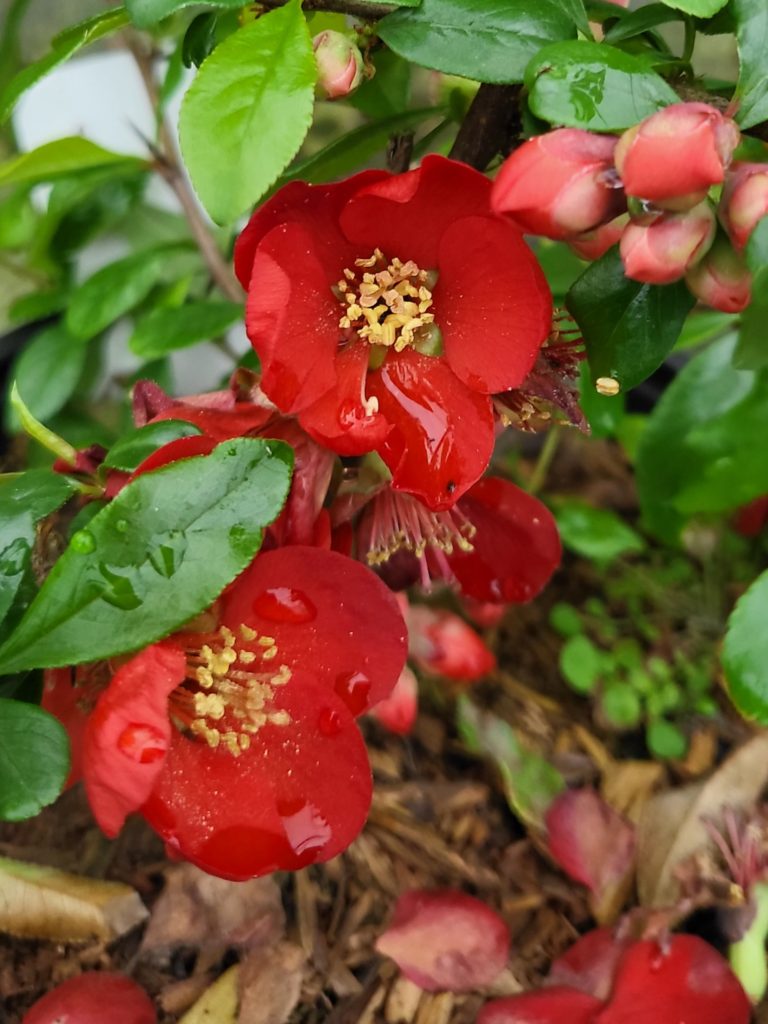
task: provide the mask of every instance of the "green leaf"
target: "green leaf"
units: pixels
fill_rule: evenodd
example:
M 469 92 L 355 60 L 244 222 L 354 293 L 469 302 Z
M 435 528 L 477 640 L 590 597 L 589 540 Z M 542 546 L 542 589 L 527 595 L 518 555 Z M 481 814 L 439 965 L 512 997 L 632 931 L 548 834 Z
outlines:
M 110 450 L 104 460 L 103 467 L 113 468 L 128 472 L 135 470 L 146 458 L 163 445 L 183 437 L 199 435 L 203 432 L 195 425 L 184 421 L 168 419 L 149 424 L 131 431 L 123 436 Z
M 369 58 L 376 72 L 371 78 L 365 79 L 357 90 L 347 98 L 347 102 L 372 120 L 380 120 L 387 117 L 400 114 L 408 108 L 412 73 L 411 65 L 389 49 L 383 47 L 372 52 Z M 318 30 L 313 20 L 309 27 L 314 36 Z
M 165 18 L 182 9 L 195 5 L 200 6 L 201 0 L 125 0 L 125 6 L 132 22 L 139 28 L 149 28 Z M 238 9 L 244 6 L 243 0 L 202 0 L 208 7 L 231 9 Z
M 536 116 L 551 123 L 597 131 L 621 131 L 679 99 L 673 89 L 641 59 L 607 45 L 579 40 L 556 43 L 541 50 L 526 69 L 525 81 L 529 91 L 529 106 Z
M 0 185 L 21 184 L 30 185 L 52 181 L 64 176 L 108 166 L 139 170 L 146 167 L 146 163 L 138 158 L 109 151 L 83 137 L 73 136 L 59 139 L 8 160 L 0 164 Z
M 83 343 L 70 335 L 63 323 L 59 322 L 38 333 L 25 346 L 13 367 L 12 374 L 21 393 L 27 397 L 28 408 L 37 419 L 45 421 L 59 411 L 72 396 L 83 372 L 87 350 Z M 9 405 L 6 419 L 11 430 L 18 433 L 21 424 Z
M 677 726 L 661 717 L 649 723 L 646 730 L 646 742 L 650 751 L 655 757 L 665 759 L 678 759 L 684 757 L 688 747 L 688 743 L 685 736 Z
M 745 250 L 745 255 L 751 271 L 756 274 L 768 269 L 768 215 L 764 215 L 758 222 L 749 237 Z M 754 291 L 756 295 L 761 294 L 756 287 Z
M 739 107 L 735 117 L 743 130 L 768 119 L 768 4 L 763 0 L 731 0 L 730 6 L 736 19 L 740 66 L 739 77 L 734 98 L 739 99 Z
M 5 674 L 31 668 L 67 665 L 107 658 L 134 650 L 168 635 L 208 606 L 250 562 L 261 544 L 263 529 L 279 513 L 290 485 L 293 451 L 283 443 L 251 438 L 239 438 L 219 444 L 210 455 L 182 460 L 136 478 L 91 520 L 87 528 L 76 532 L 18 626 L 0 650 L 0 671 Z
M 263 195 L 300 148 L 312 119 L 316 67 L 311 42 L 299 0 L 294 0 L 240 29 L 220 44 L 203 64 L 182 105 L 179 127 L 182 152 L 196 191 L 213 219 L 220 223 L 231 223 Z
M 574 606 L 566 602 L 557 602 L 550 611 L 549 618 L 550 625 L 562 636 L 567 638 L 583 633 L 584 625 L 580 614 Z
M 650 417 L 638 449 L 636 475 L 643 521 L 650 531 L 669 543 L 675 543 L 688 517 L 696 512 L 724 513 L 768 492 L 768 463 L 759 439 L 768 435 L 768 370 L 754 372 L 734 369 L 732 362 L 736 339 L 732 335 L 713 344 L 693 357 L 668 387 Z
M 35 524 L 63 505 L 76 491 L 76 485 L 66 477 L 47 470 L 30 470 L 18 475 L 0 477 L 0 620 L 5 618 L 30 567 L 32 550 L 35 540 Z
M 643 538 L 610 509 L 594 507 L 584 502 L 573 499 L 557 506 L 555 512 L 558 529 L 564 544 L 579 555 L 604 565 L 613 561 L 621 555 L 643 551 L 646 547 Z
M 667 6 L 681 11 L 686 14 L 696 17 L 709 18 L 713 16 L 727 4 L 728 0 L 662 0 Z
M 559 659 L 560 671 L 569 684 L 576 692 L 584 694 L 592 692 L 596 686 L 602 674 L 604 658 L 603 654 L 592 642 L 588 637 L 580 633 L 569 638 L 561 649 Z
M 590 39 L 593 38 L 592 30 L 590 26 L 588 17 L 586 12 L 584 0 L 559 0 L 559 5 L 569 16 L 578 30 L 586 37 Z
M 616 436 L 626 418 L 626 396 L 622 393 L 612 396 L 602 395 L 596 390 L 588 362 L 584 360 L 580 368 L 579 397 L 579 404 L 587 419 L 593 437 L 604 438 Z
M 18 72 L 0 92 L 0 124 L 6 120 L 20 96 L 57 66 L 65 61 L 83 47 L 117 31 L 128 24 L 128 17 L 124 8 L 117 8 L 97 15 L 69 28 L 52 39 L 51 51 L 42 58 Z
M 737 346 L 733 358 L 734 367 L 738 369 L 757 370 L 768 366 L 768 347 L 765 326 L 768 321 L 768 267 L 754 275 L 751 303 L 741 315 L 741 320 Z
M 682 20 L 682 15 L 678 12 L 670 9 L 663 3 L 652 3 L 635 11 L 625 12 L 624 16 L 605 33 L 604 42 L 611 44 L 640 35 L 661 24 Z
M 603 714 L 608 721 L 616 727 L 624 729 L 636 727 L 642 717 L 642 708 L 638 694 L 627 686 L 625 681 L 608 683 L 600 696 L 600 706 Z
M 659 367 L 675 344 L 687 315 L 695 301 L 683 282 L 662 286 L 638 283 L 625 277 L 618 248 L 614 247 L 599 260 L 591 265 L 572 287 L 566 297 L 566 306 L 582 330 L 593 378 L 613 378 L 624 391 L 638 385 Z
M 768 664 L 768 632 L 765 627 L 768 616 L 768 570 L 756 580 L 740 598 L 730 616 L 723 646 L 722 659 L 729 694 L 741 714 L 762 724 L 768 724 L 768 674 L 765 669 Z
M 16 821 L 31 817 L 58 797 L 64 785 L 70 766 L 69 743 L 65 729 L 54 717 L 33 704 L 0 698 L 0 820 Z
M 177 308 L 156 308 L 138 322 L 129 343 L 130 347 L 135 354 L 146 359 L 156 358 L 200 341 L 216 338 L 243 318 L 243 304 L 228 302 L 201 302 L 190 303 Z
M 417 10 L 396 11 L 378 22 L 377 33 L 400 56 L 429 68 L 486 82 L 513 83 L 522 81 L 526 65 L 545 44 L 574 37 L 575 31 L 572 18 L 556 0 L 458 0 L 425 0 Z
M 77 288 L 72 294 L 66 316 L 66 325 L 71 333 L 83 341 L 94 337 L 120 317 L 135 308 L 149 293 L 164 273 L 169 256 L 185 248 L 177 245 L 167 245 L 136 253 L 110 264 L 98 271 Z

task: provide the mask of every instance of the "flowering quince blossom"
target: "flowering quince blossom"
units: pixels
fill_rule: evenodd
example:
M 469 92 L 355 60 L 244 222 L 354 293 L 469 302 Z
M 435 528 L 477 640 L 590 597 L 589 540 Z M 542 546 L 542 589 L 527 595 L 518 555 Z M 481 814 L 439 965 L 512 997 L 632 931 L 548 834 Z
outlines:
M 494 438 L 493 394 L 521 386 L 551 328 L 552 296 L 542 271 L 516 226 L 490 213 L 490 181 L 469 166 L 431 155 L 416 169 L 397 176 L 371 170 L 335 184 L 316 186 L 291 182 L 255 213 L 235 245 L 235 270 L 247 290 L 246 328 L 263 365 L 262 391 L 284 414 L 294 414 L 313 439 L 344 456 L 377 452 L 392 474 L 392 487 L 418 496 L 432 510 L 448 509 L 477 481 L 489 464 Z
M 87 720 L 82 753 L 84 783 L 95 818 L 108 836 L 117 835 L 127 814 L 138 810 L 174 851 L 211 874 L 241 880 L 279 869 L 296 869 L 337 855 L 361 829 L 370 803 L 371 782 L 365 747 L 354 718 L 390 693 L 403 666 L 406 650 L 404 624 L 393 595 L 367 569 L 336 553 L 297 545 L 259 554 L 210 611 L 164 641 L 149 646 L 118 666 Z M 48 673 L 44 705 L 54 711 L 66 704 L 60 671 Z

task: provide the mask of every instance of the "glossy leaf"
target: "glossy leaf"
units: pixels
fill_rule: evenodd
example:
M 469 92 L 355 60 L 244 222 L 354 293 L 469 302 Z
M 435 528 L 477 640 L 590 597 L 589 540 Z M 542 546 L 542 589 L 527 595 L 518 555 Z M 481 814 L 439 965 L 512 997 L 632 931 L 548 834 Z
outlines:
M 541 50 L 526 69 L 525 80 L 529 90 L 529 106 L 536 116 L 551 123 L 597 131 L 619 131 L 627 128 L 677 100 L 674 90 L 641 59 L 607 45 L 580 40 L 556 43 Z
M 768 572 L 764 572 L 739 599 L 729 619 L 723 647 L 722 660 L 730 696 L 741 714 L 762 724 L 768 724 L 768 676 L 765 671 L 768 660 L 768 631 L 764 628 L 768 617 Z
M 604 39 L 606 43 L 613 44 L 623 40 L 636 37 L 661 24 L 682 20 L 682 14 L 659 2 L 650 4 L 635 11 L 628 12 L 615 24 L 606 31 Z
M 596 507 L 577 500 L 570 500 L 557 506 L 555 512 L 558 529 L 564 545 L 581 556 L 606 565 L 622 555 L 644 550 L 645 544 L 641 536 L 610 509 Z
M 138 170 L 145 166 L 144 161 L 132 156 L 111 152 L 85 138 L 75 136 L 58 139 L 15 157 L 0 164 L 0 185 L 20 184 L 29 185 L 52 181 L 64 176 L 103 167 L 113 167 L 121 170 L 134 168 Z
M 644 524 L 656 535 L 674 544 L 688 517 L 697 513 L 726 513 L 768 492 L 768 461 L 757 438 L 768 436 L 768 370 L 754 372 L 734 369 L 732 362 L 736 339 L 732 335 L 713 344 L 695 356 L 668 387 L 652 414 L 639 445 L 637 461 L 637 481 Z
M 66 502 L 76 490 L 75 484 L 64 476 L 40 469 L 0 478 L 0 620 L 6 616 L 30 567 L 32 551 L 35 541 L 35 525 Z
M 128 472 L 135 470 L 146 458 L 163 445 L 183 437 L 199 435 L 203 432 L 195 425 L 186 421 L 167 419 L 140 427 L 122 436 L 109 451 L 103 462 L 104 467 L 117 469 Z
M 486 82 L 505 83 L 521 82 L 528 61 L 547 43 L 574 37 L 575 29 L 571 16 L 557 0 L 475 0 L 425 0 L 416 10 L 396 11 L 378 22 L 377 33 L 400 56 L 429 68 Z
M 6 120 L 19 98 L 33 85 L 45 76 L 54 68 L 68 59 L 85 46 L 118 31 L 128 23 L 128 17 L 125 9 L 119 8 L 101 13 L 69 28 L 52 39 L 50 52 L 40 59 L 18 72 L 0 92 L 0 123 Z
M 156 358 L 178 349 L 206 340 L 215 339 L 243 318 L 243 304 L 228 302 L 192 302 L 176 308 L 156 308 L 138 322 L 129 343 L 135 354 L 146 359 Z
M 713 16 L 725 6 L 728 0 L 664 0 L 664 3 L 668 6 L 681 11 L 686 14 L 702 18 L 709 18 Z
M 739 76 L 735 96 L 740 102 L 735 118 L 742 128 L 747 128 L 768 119 L 768 59 L 766 45 L 768 38 L 768 5 L 762 0 L 731 0 L 730 7 L 736 20 L 740 65 Z
M 84 340 L 94 337 L 120 317 L 129 312 L 146 297 L 164 272 L 169 255 L 180 250 L 178 246 L 162 246 L 155 249 L 136 253 L 110 264 L 98 271 L 77 288 L 72 294 L 66 317 L 66 325 L 73 335 Z
M 17 821 L 34 816 L 45 806 L 53 802 L 62 790 L 70 765 L 69 744 L 66 732 L 63 727 L 54 717 L 33 704 L 0 698 L 0 820 Z
M 194 5 L 199 5 L 200 0 L 125 0 L 125 6 L 131 21 L 139 28 L 149 28 L 175 12 Z M 205 0 L 206 5 L 210 7 L 236 9 L 242 8 L 243 4 L 242 0 Z
M 41 331 L 28 342 L 14 365 L 13 374 L 20 392 L 26 396 L 28 407 L 37 419 L 45 421 L 59 411 L 71 397 L 81 377 L 85 364 L 87 350 L 82 341 L 71 336 L 61 321 Z M 19 429 L 19 423 L 9 406 L 8 423 L 15 432 Z
M 185 98 L 180 117 L 179 130 L 182 152 L 196 191 L 214 220 L 221 223 L 230 223 L 263 196 L 300 147 L 311 122 L 316 68 L 311 42 L 299 0 L 294 0 L 243 27 L 223 41 L 203 64 Z
M 695 301 L 683 282 L 662 286 L 638 283 L 625 277 L 618 249 L 614 248 L 590 266 L 571 288 L 566 297 L 566 306 L 582 330 L 593 378 L 613 378 L 624 391 L 640 384 L 662 363 L 675 344 L 687 315 Z
M 263 527 L 274 519 L 283 504 L 290 481 L 292 450 L 282 443 L 250 438 L 240 438 L 218 445 L 210 455 L 182 460 L 136 478 L 71 539 L 70 545 L 57 562 L 25 616 L 0 650 L 0 671 L 8 673 L 30 668 L 83 663 L 135 650 L 166 635 L 210 605 L 226 585 L 247 566 L 260 546 Z

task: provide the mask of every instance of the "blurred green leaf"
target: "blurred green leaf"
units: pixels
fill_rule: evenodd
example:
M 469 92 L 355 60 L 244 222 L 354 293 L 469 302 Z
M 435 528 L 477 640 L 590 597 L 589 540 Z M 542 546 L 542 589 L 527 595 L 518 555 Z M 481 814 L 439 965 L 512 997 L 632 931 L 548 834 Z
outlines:
M 606 43 L 612 44 L 635 37 L 661 24 L 682 20 L 682 14 L 671 9 L 663 3 L 651 3 L 632 12 L 627 11 L 623 17 L 606 31 L 604 39 Z
M 662 717 L 649 723 L 646 730 L 646 742 L 651 753 L 656 757 L 664 759 L 678 759 L 684 757 L 688 747 L 688 743 L 685 736 L 677 726 Z
M 135 354 L 143 358 L 155 358 L 201 341 L 217 338 L 234 324 L 243 319 L 243 304 L 228 302 L 200 302 L 189 302 L 177 308 L 157 308 L 138 321 L 128 345 Z
M 54 717 L 33 704 L 0 698 L 0 820 L 16 821 L 31 817 L 56 799 L 63 787 L 70 767 L 69 741 L 65 729 Z
M 61 321 L 42 330 L 26 343 L 14 364 L 11 374 L 22 394 L 26 396 L 28 408 L 38 420 L 46 421 L 63 407 L 73 394 L 84 369 L 87 349 L 81 340 L 73 337 Z M 12 432 L 18 432 L 21 425 L 9 404 L 6 415 L 6 424 Z
M 768 39 L 768 4 L 763 0 L 731 0 L 730 7 L 736 19 L 740 67 L 735 97 L 739 102 L 735 118 L 743 130 L 768 119 Z
M 97 167 L 134 168 L 138 170 L 146 166 L 145 162 L 136 157 L 112 152 L 80 136 L 73 136 L 59 139 L 17 156 L 0 164 L 0 185 L 21 184 L 29 185 L 53 181 L 61 177 L 91 170 Z
M 569 684 L 576 692 L 583 694 L 593 692 L 604 670 L 605 656 L 592 642 L 585 634 L 578 634 L 569 638 L 561 649 L 559 657 L 560 671 Z
M 643 551 L 646 545 L 642 537 L 610 509 L 595 507 L 577 499 L 571 499 L 557 504 L 555 514 L 559 533 L 565 546 L 583 557 L 605 565 L 622 555 Z
M 739 599 L 729 619 L 723 647 L 722 660 L 730 696 L 741 714 L 762 724 L 768 724 L 768 634 L 765 627 L 768 620 L 768 570 L 760 576 Z

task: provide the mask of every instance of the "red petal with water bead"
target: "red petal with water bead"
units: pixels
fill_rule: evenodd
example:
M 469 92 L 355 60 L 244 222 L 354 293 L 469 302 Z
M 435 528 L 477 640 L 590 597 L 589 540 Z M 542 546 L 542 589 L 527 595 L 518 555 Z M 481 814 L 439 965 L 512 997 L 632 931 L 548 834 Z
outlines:
M 523 603 L 535 597 L 546 584 L 560 562 L 562 551 L 560 539 L 554 519 L 548 509 L 533 496 L 501 478 L 487 477 L 476 484 L 460 503 L 461 510 L 478 531 L 472 539 L 473 551 L 466 553 L 459 551 L 446 557 L 464 593 L 480 601 Z
M 183 651 L 169 646 L 151 645 L 120 667 L 99 699 L 86 727 L 83 751 L 83 772 L 88 799 L 95 818 L 106 835 L 113 838 L 120 830 L 127 815 L 139 809 L 146 800 L 163 768 L 163 764 L 171 739 L 172 728 L 169 716 L 168 696 L 185 678 L 186 663 Z
M 419 168 L 400 175 L 391 176 L 357 190 L 340 214 L 340 224 L 345 236 L 358 247 L 357 255 L 366 256 L 377 247 L 390 259 L 414 260 L 422 269 L 436 269 L 439 264 L 439 243 L 444 232 L 455 222 L 466 217 L 489 214 L 491 183 L 485 176 L 466 165 L 437 155 L 426 156 Z
M 70 771 L 65 784 L 67 788 L 75 784 L 82 776 L 83 745 L 89 712 L 83 705 L 83 693 L 73 685 L 73 674 L 75 670 L 70 668 L 44 669 L 41 706 L 58 720 L 64 727 L 69 739 L 71 760 Z
M 388 357 L 383 367 L 368 376 L 368 394 L 377 398 L 380 411 L 393 428 L 378 452 L 393 475 L 392 488 L 413 494 L 434 511 L 450 508 L 481 476 L 489 464 L 494 442 L 494 425 L 492 407 L 489 397 L 468 390 L 442 358 L 429 357 L 408 349 Z
M 251 737 L 250 746 L 236 757 L 222 744 L 216 750 L 174 731 L 171 747 L 155 788 L 141 812 L 172 850 L 211 874 L 240 881 L 277 870 L 296 870 L 339 854 L 361 830 L 371 800 L 371 779 L 365 746 L 355 721 L 341 699 L 307 673 L 294 671 L 287 683 L 275 690 L 269 711 L 284 713 L 284 722 L 267 721 Z
M 456 221 L 446 228 L 439 245 L 440 276 L 433 292 L 436 317 L 443 335 L 446 360 L 456 375 L 472 390 L 488 394 L 520 387 L 533 366 L 541 346 L 550 333 L 552 322 L 552 296 L 545 277 L 534 255 L 515 226 L 499 218 L 477 216 Z
M 298 545 L 262 553 L 222 598 L 221 621 L 235 631 L 241 622 L 274 639 L 281 660 L 293 670 L 308 671 L 341 696 L 355 716 L 390 695 L 405 661 L 407 644 L 405 625 L 393 594 L 367 567 L 336 553 Z
M 490 1002 L 483 1007 L 477 1019 L 477 1024 L 595 1024 L 598 1012 L 605 1004 L 586 993 L 571 988 L 553 988 L 548 990 L 530 992 Z M 654 1016 L 636 1020 L 638 1024 L 659 1024 Z

